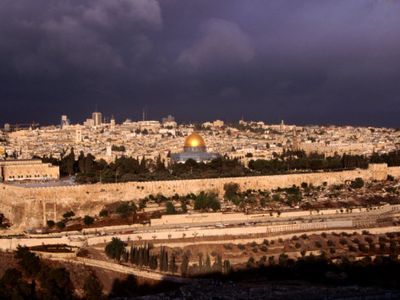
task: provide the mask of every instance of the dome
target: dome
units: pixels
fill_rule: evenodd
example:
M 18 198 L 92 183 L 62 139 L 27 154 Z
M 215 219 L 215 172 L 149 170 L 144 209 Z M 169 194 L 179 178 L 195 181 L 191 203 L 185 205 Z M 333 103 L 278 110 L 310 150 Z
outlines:
M 200 135 L 196 133 L 193 133 L 186 137 L 184 146 L 187 147 L 205 147 L 205 143 L 203 139 Z
M 185 139 L 184 148 L 187 151 L 205 151 L 206 146 L 204 141 L 202 137 L 198 134 L 196 133 L 192 133 Z

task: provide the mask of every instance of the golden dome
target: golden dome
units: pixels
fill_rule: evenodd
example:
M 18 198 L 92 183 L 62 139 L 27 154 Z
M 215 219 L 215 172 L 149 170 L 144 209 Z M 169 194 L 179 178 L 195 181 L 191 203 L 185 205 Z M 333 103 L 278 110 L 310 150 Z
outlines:
M 205 147 L 205 143 L 203 139 L 200 135 L 196 133 L 191 133 L 185 140 L 184 147 Z

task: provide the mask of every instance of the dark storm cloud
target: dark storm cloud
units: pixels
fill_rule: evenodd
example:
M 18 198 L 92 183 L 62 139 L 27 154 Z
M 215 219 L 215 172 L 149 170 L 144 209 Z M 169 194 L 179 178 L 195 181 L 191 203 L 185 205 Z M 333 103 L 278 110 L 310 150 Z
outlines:
M 246 34 L 239 28 L 237 24 L 220 19 L 208 19 L 205 23 L 202 29 L 201 37 L 189 48 L 183 50 L 178 59 L 178 63 L 187 64 L 197 69 L 199 68 L 225 64 L 248 63 L 254 58 L 254 51 Z
M 2 0 L 0 4 L 0 122 L 20 122 L 36 120 L 42 123 L 56 122 L 62 113 L 66 113 L 75 121 L 80 121 L 97 106 L 107 115 L 113 114 L 118 118 L 137 118 L 144 106 L 152 118 L 159 118 L 169 113 L 176 115 L 182 121 L 218 118 L 232 120 L 242 117 L 277 122 L 281 119 L 298 123 L 342 123 L 383 125 L 400 127 L 397 116 L 400 112 L 400 5 L 398 1 L 360 0 L 269 1 L 209 0 L 196 1 L 174 0 Z

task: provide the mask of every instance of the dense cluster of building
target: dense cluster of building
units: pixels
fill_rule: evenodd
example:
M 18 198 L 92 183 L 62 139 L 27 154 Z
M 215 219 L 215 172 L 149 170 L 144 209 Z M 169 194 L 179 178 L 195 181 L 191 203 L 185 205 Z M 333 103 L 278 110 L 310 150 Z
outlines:
M 351 154 L 370 155 L 375 152 L 384 153 L 399 149 L 400 143 L 400 131 L 394 129 L 384 128 L 341 126 L 298 126 L 281 124 L 271 125 L 260 122 L 248 122 L 242 120 L 234 124 L 226 124 L 220 120 L 198 124 L 178 124 L 172 116 L 164 117 L 161 122 L 152 120 L 133 121 L 128 119 L 121 123 L 117 123 L 113 116 L 106 122 L 101 113 L 96 111 L 82 124 L 72 124 L 66 115 L 62 115 L 60 126 L 32 127 L 25 129 L 19 129 L 6 124 L 0 134 L 0 158 L 29 159 L 36 157 L 51 156 L 55 158 L 61 158 L 73 148 L 76 153 L 90 153 L 98 159 L 103 159 L 109 162 L 122 155 L 153 159 L 160 157 L 166 161 L 182 162 L 189 158 L 199 161 L 215 158 L 218 154 L 240 159 L 245 164 L 252 159 L 271 159 L 289 149 L 293 150 L 303 150 L 307 153 L 317 152 L 329 156 L 345 154 Z M 196 135 L 196 139 L 186 139 L 195 131 L 202 136 Z M 190 141 L 199 143 L 199 147 L 190 145 Z M 186 146 L 182 153 L 182 145 Z

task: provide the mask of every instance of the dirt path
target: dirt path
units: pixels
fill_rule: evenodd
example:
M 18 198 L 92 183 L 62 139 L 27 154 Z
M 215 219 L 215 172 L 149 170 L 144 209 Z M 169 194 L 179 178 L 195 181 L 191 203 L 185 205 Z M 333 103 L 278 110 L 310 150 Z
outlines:
M 149 271 L 144 270 L 140 270 L 130 267 L 111 262 L 77 257 L 72 259 L 61 258 L 55 257 L 47 257 L 46 259 L 67 263 L 80 264 L 88 266 L 96 267 L 108 270 L 125 274 L 129 274 L 144 278 L 160 281 L 168 281 L 178 283 L 187 283 L 191 281 L 190 279 L 173 276 L 161 274 Z

